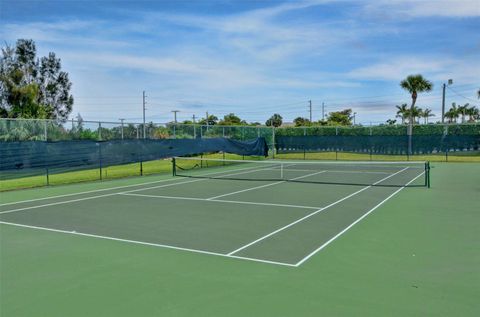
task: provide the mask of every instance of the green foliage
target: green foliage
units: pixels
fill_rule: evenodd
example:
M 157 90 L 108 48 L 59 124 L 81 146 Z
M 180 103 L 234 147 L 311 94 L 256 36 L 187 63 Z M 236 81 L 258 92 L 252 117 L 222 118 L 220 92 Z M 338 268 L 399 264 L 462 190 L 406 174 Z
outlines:
M 352 113 L 352 109 L 345 109 L 345 110 L 334 112 L 330 112 L 327 117 L 328 126 L 329 125 L 334 125 L 347 126 L 352 125 L 352 118 L 353 120 Z
M 208 118 L 208 123 L 206 118 L 202 118 L 198 123 L 202 125 L 213 125 L 217 124 L 219 118 L 214 115 L 209 115 Z
M 15 49 L 7 45 L 2 51 L 2 55 L 0 59 L 0 116 L 12 118 L 44 118 L 65 120 L 72 109 L 73 102 L 73 98 L 70 94 L 71 84 L 67 73 L 60 70 L 61 66 L 60 59 L 56 58 L 55 53 L 49 53 L 48 57 L 43 57 L 38 60 L 36 56 L 36 47 L 33 40 L 18 39 Z
M 312 123 L 309 119 L 301 117 L 298 117 L 293 120 L 293 121 L 296 127 L 310 126 Z
M 282 125 L 283 121 L 282 121 L 283 119 L 281 115 L 279 114 L 274 114 L 265 122 L 266 126 L 280 127 Z
M 233 113 L 228 113 L 230 114 L 225 115 L 223 119 L 221 121 L 220 119 L 219 125 L 226 125 L 230 126 L 235 125 L 245 125 L 247 124 L 246 121 L 237 116 Z

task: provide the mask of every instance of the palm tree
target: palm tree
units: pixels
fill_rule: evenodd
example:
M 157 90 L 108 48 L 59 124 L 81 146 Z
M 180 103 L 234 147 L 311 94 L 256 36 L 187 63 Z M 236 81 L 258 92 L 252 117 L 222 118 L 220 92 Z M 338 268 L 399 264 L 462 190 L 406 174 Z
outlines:
M 408 129 L 408 153 L 411 154 L 412 152 L 412 139 L 413 129 L 414 109 L 415 105 L 418 95 L 418 93 L 431 91 L 434 85 L 429 81 L 425 79 L 422 75 L 418 74 L 419 75 L 410 75 L 400 83 L 400 86 L 411 94 L 412 102 L 410 109 L 410 117 Z
M 457 118 L 459 117 L 459 113 L 458 109 L 456 105 L 456 103 L 452 103 L 452 107 L 445 113 L 445 118 L 447 118 L 449 123 L 457 122 Z
M 401 118 L 401 123 L 403 124 L 405 123 L 405 119 L 409 117 L 408 111 L 409 112 L 408 106 L 407 104 L 403 104 L 400 106 L 396 105 L 397 110 L 398 109 L 396 113 L 396 117 Z
M 410 75 L 400 83 L 400 86 L 411 94 L 412 102 L 410 109 L 411 111 L 410 116 L 411 118 L 410 123 L 413 124 L 412 115 L 413 117 L 413 111 L 418 95 L 418 93 L 431 91 L 433 87 L 433 83 L 425 79 L 422 75 L 418 74 L 419 75 Z
M 415 106 L 411 109 L 410 109 L 408 113 L 411 118 L 410 120 L 412 120 L 412 124 L 418 123 L 416 119 L 423 116 L 423 110 L 419 107 Z
M 435 114 L 433 114 L 431 109 L 427 108 L 426 109 L 422 111 L 422 116 L 424 119 L 424 124 L 428 124 L 428 120 L 430 116 L 431 117 L 435 116 Z
M 469 107 L 469 103 L 467 103 L 462 106 L 459 106 L 457 109 L 459 115 L 461 115 L 462 119 L 461 123 L 462 122 L 463 123 L 465 122 L 465 118 L 468 112 Z
M 480 111 L 476 106 L 472 106 L 468 108 L 466 113 L 469 117 L 468 123 L 469 122 L 475 122 L 479 117 L 480 119 Z

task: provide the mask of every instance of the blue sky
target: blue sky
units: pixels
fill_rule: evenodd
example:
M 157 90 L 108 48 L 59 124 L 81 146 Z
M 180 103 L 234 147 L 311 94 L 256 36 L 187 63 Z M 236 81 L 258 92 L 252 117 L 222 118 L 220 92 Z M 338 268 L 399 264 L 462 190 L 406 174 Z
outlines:
M 206 111 L 220 116 L 233 112 L 250 121 L 263 122 L 274 113 L 280 113 L 287 122 L 298 116 L 308 117 L 308 99 L 313 101 L 313 119 L 321 119 L 321 102 L 326 104 L 325 112 L 353 108 L 360 123 L 381 122 L 396 115 L 394 105 L 409 102 L 409 95 L 399 87 L 399 81 L 410 74 L 420 73 L 434 83 L 434 91 L 419 96 L 418 105 L 431 108 L 437 115 L 441 112 L 441 84 L 451 78 L 455 81 L 447 91 L 447 102 L 479 104 L 475 94 L 480 85 L 480 1 L 476 0 L 406 0 L 348 1 L 340 0 L 272 1 L 194 0 L 164 1 L 50 1 L 0 0 L 0 41 L 12 44 L 19 38 L 35 39 L 40 56 L 52 51 L 61 58 L 64 70 L 70 74 L 75 100 L 73 115 L 80 113 L 84 119 L 117 121 L 119 117 L 140 122 L 142 91 L 147 92 L 147 121 L 164 122 L 172 120 L 172 109 L 180 110 L 179 119 L 205 116 Z

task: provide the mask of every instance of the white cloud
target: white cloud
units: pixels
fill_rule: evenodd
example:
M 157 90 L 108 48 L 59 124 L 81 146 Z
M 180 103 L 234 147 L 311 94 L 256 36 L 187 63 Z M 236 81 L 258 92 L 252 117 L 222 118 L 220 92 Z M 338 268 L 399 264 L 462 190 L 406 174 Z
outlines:
M 385 15 L 398 18 L 407 17 L 411 17 L 415 18 L 422 17 L 451 17 L 455 18 L 468 17 L 480 17 L 480 1 L 476 0 L 378 0 L 372 3 L 366 3 L 364 7 L 366 12 Z
M 469 83 L 478 81 L 480 70 L 480 65 L 473 59 L 464 59 L 460 60 L 449 58 L 441 58 L 437 56 L 422 57 L 410 56 L 391 56 L 388 61 L 383 61 L 354 69 L 347 74 L 348 78 L 379 80 L 390 80 L 397 81 L 411 74 L 423 74 L 433 80 L 445 80 L 449 78 L 455 78 L 457 81 Z

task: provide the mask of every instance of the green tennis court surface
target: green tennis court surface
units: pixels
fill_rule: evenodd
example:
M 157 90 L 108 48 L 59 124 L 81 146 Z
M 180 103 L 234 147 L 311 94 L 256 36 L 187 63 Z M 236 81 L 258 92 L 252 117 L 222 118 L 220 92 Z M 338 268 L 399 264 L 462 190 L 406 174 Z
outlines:
M 478 259 L 478 225 L 480 205 L 472 193 L 478 193 L 480 169 L 478 165 L 437 165 L 432 172 L 432 188 L 425 187 L 425 163 L 358 164 L 360 163 L 238 162 L 232 165 L 219 161 L 187 163 L 177 171 L 178 177 L 134 179 L 107 183 L 75 185 L 2 194 L 0 209 L 2 256 L 2 311 L 15 315 L 40 310 L 42 315 L 81 315 L 97 312 L 101 315 L 153 315 L 163 313 L 167 315 L 216 315 L 228 307 L 228 315 L 248 315 L 249 310 L 239 303 L 249 302 L 260 315 L 282 315 L 281 306 L 285 314 L 318 315 L 309 309 L 334 314 L 354 313 L 353 305 L 368 315 L 406 315 L 422 305 L 422 297 L 432 305 L 421 310 L 427 315 L 441 307 L 442 296 L 449 298 L 444 308 L 467 315 L 479 311 L 471 295 L 478 289 Z M 57 314 L 53 304 L 59 298 L 65 298 L 76 310 Z M 103 306 L 118 300 L 127 301 L 117 307 Z M 367 294 L 383 298 L 375 305 Z M 125 310 L 118 309 L 127 302 L 135 306 Z M 106 296 L 103 303 L 94 296 Z M 213 301 L 199 303 L 199 297 Z M 280 307 L 269 307 L 273 301 Z M 278 302 L 278 295 L 287 302 Z M 90 305 L 80 305 L 86 299 Z M 27 308 L 25 302 L 34 301 Z

